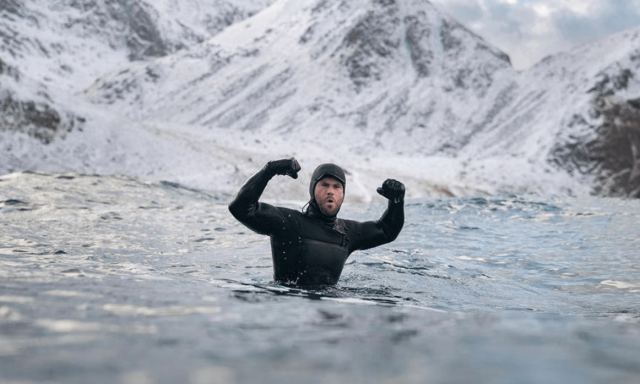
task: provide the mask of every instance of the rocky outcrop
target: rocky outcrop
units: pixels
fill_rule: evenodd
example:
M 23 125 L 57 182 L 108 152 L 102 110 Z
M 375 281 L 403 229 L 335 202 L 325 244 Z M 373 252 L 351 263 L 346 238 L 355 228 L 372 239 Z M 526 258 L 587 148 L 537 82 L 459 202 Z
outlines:
M 580 133 L 573 135 L 567 140 L 556 144 L 550 154 L 551 161 L 572 174 L 585 175 L 592 175 L 594 179 L 593 193 L 602 196 L 616 196 L 640 198 L 640 98 L 627 98 L 617 95 L 628 88 L 635 75 L 629 68 L 620 70 L 615 76 L 603 75 L 600 80 L 591 90 L 594 95 L 592 107 L 587 116 L 575 114 L 569 123 L 567 129 L 573 129 L 577 126 L 581 127 Z
M 21 132 L 33 137 L 45 144 L 49 143 L 57 137 L 61 137 L 75 128 L 80 127 L 85 120 L 70 113 L 62 113 L 45 103 L 39 103 L 32 101 L 24 101 L 15 99 L 12 95 L 3 95 L 0 91 L 0 130 L 5 131 Z
M 242 37 L 239 43 L 237 29 L 223 32 L 199 46 L 165 59 L 99 78 L 85 93 L 97 104 L 108 104 L 136 119 L 152 119 L 267 134 L 273 131 L 288 132 L 313 140 L 321 129 L 350 137 L 341 142 L 391 149 L 408 153 L 432 154 L 445 147 L 452 154 L 469 140 L 469 121 L 483 118 L 475 107 L 487 102 L 488 90 L 500 73 L 515 74 L 506 55 L 494 48 L 426 1 L 359 0 L 355 1 L 283 0 L 242 26 Z
M 79 23 L 85 31 L 92 35 L 99 35 L 104 34 L 104 26 L 111 25 L 115 33 L 105 34 L 109 39 L 109 43 L 115 46 L 122 40 L 129 53 L 129 60 L 139 60 L 147 58 L 164 56 L 173 50 L 171 44 L 165 40 L 158 27 L 157 22 L 159 15 L 152 7 L 147 6 L 144 2 L 135 0 L 80 1 L 74 0 L 70 5 L 83 10 L 83 17 L 71 18 L 67 21 L 67 25 L 72 28 Z
M 150 1 L 144 0 L 1 0 L 0 5 L 0 130 L 25 133 L 46 144 L 83 125 L 85 119 L 70 111 L 76 106 L 73 100 L 92 80 L 106 72 L 117 71 L 135 61 L 143 61 L 167 55 L 203 41 L 230 25 L 251 15 L 269 4 L 272 0 L 249 0 L 238 2 L 223 0 L 188 0 L 177 2 L 166 0 Z
M 358 89 L 372 82 L 380 79 L 384 71 L 384 61 L 393 59 L 394 53 L 400 45 L 400 40 L 396 35 L 396 28 L 400 22 L 397 4 L 393 1 L 373 1 L 373 9 L 369 11 L 353 25 L 344 37 L 341 60 L 348 71 L 349 77 Z
M 61 112 L 59 108 L 54 106 L 44 86 L 36 86 L 28 81 L 25 83 L 33 87 L 37 87 L 38 91 L 32 100 L 22 98 L 7 85 L 12 84 L 25 84 L 23 77 L 19 70 L 0 59 L 0 131 L 7 131 L 24 133 L 37 139 L 46 144 L 51 142 L 54 138 L 62 136 L 75 128 L 81 127 L 85 119 L 70 112 Z
M 518 183 L 513 191 L 543 191 L 546 179 L 563 185 L 555 190 L 567 194 L 591 192 L 598 195 L 640 197 L 640 133 L 640 50 L 640 29 L 548 58 L 529 71 L 515 72 L 508 56 L 424 0 L 186 0 L 178 2 L 170 0 L 8 0 L 0 2 L 0 125 L 0 130 L 24 132 L 45 143 L 83 126 L 75 101 L 89 102 L 135 125 L 169 130 L 177 128 L 246 134 L 248 139 L 268 137 L 289 142 L 293 137 L 300 152 L 308 145 L 317 150 L 352 154 L 368 159 L 382 154 L 395 159 L 446 158 L 459 165 L 459 171 L 447 173 L 453 178 L 464 178 L 469 185 L 482 184 L 501 192 Z M 274 2 L 270 9 L 233 28 L 226 28 Z M 537 175 L 538 180 L 529 180 L 527 173 Z M 512 175 L 517 167 L 522 175 Z
M 0 76 L 6 76 L 11 79 L 15 81 L 19 81 L 20 79 L 20 75 L 18 70 L 12 66 L 9 65 L 0 58 Z
M 590 149 L 590 157 L 599 164 L 600 170 L 597 174 L 594 192 L 599 195 L 608 196 L 624 196 L 640 198 L 640 116 L 639 99 L 617 101 L 603 100 L 603 105 L 598 107 L 603 123 L 596 130 L 598 139 L 584 144 Z
M 0 12 L 5 12 L 8 14 L 18 14 L 21 8 L 21 3 L 17 0 L 3 0 L 0 4 Z
M 593 193 L 602 196 L 619 196 L 640 198 L 640 50 L 636 47 L 640 39 L 640 30 L 632 30 L 607 39 L 599 44 L 595 44 L 590 58 L 588 48 L 584 48 L 587 60 L 601 57 L 601 51 L 607 52 L 618 57 L 596 73 L 589 81 L 585 91 L 589 101 L 586 108 L 576 110 L 562 129 L 565 135 L 560 136 L 550 153 L 550 160 L 558 166 L 577 176 L 586 176 L 592 179 Z

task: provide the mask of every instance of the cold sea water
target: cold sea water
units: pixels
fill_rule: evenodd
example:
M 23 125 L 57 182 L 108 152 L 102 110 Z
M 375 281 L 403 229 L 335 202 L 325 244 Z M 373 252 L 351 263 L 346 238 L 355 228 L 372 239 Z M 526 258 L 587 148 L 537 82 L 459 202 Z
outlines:
M 338 286 L 321 289 L 294 289 L 274 284 L 268 239 L 250 232 L 230 216 L 226 206 L 231 196 L 188 189 L 173 183 L 145 183 L 128 178 L 24 173 L 0 176 L 0 383 L 257 383 L 640 383 L 640 201 L 615 199 L 551 199 L 515 196 L 407 200 L 405 227 L 396 242 L 351 255 Z M 384 209 L 382 202 L 345 206 L 341 215 L 360 220 L 377 219 Z

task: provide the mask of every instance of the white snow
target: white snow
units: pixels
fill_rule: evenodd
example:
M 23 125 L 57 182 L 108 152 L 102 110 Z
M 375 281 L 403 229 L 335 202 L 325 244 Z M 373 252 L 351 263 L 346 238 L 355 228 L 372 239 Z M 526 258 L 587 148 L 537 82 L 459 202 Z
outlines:
M 147 180 L 171 180 L 195 187 L 232 193 L 268 160 L 296 156 L 304 167 L 301 180 L 272 183 L 266 194 L 269 199 L 306 199 L 306 182 L 316 164 L 334 161 L 349 170 L 348 199 L 371 201 L 376 198 L 375 188 L 388 176 L 405 182 L 409 197 L 509 193 L 584 195 L 590 192 L 590 177 L 570 175 L 548 163 L 548 153 L 559 139 L 570 134 L 565 125 L 574 113 L 588 114 L 592 97 L 588 92 L 601 73 L 626 65 L 638 67 L 630 58 L 637 53 L 640 30 L 632 30 L 545 60 L 527 72 L 516 72 L 492 46 L 425 1 L 406 1 L 390 11 L 369 1 L 268 0 L 218 1 L 214 6 L 203 0 L 140 2 L 156 15 L 161 34 L 172 44 L 183 40 L 186 47 L 162 57 L 131 62 L 125 45 L 113 46 L 119 35 L 106 36 L 88 27 L 64 25 L 83 17 L 82 12 L 63 1 L 28 0 L 24 5 L 41 23 L 4 22 L 0 27 L 17 29 L 24 40 L 20 53 L 2 59 L 25 74 L 20 82 L 7 83 L 1 74 L 0 91 L 7 88 L 20 99 L 43 100 L 38 91 L 45 88 L 57 106 L 88 119 L 82 131 L 76 130 L 46 146 L 25 135 L 0 130 L 0 173 L 26 170 L 130 175 Z M 235 23 L 218 33 L 214 15 L 232 4 L 241 11 Z M 358 78 L 353 65 L 370 66 L 369 77 Z M 37 43 L 60 50 L 46 55 L 34 48 Z M 637 78 L 624 94 L 640 96 Z M 412 33 L 418 36 L 415 45 L 409 40 Z M 367 35 L 357 34 L 364 25 Z M 415 59 L 421 49 L 425 56 Z

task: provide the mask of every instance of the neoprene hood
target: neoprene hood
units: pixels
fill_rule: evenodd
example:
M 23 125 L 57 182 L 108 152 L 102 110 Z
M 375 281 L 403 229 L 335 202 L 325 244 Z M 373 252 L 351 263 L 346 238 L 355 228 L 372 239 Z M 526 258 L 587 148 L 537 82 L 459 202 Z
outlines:
M 341 182 L 344 190 L 346 190 L 346 178 L 344 170 L 339 166 L 335 164 L 330 163 L 326 163 L 318 166 L 314 171 L 311 178 L 310 186 L 309 190 L 311 201 L 315 201 L 314 193 L 315 187 L 318 182 L 325 177 L 332 177 L 336 179 Z

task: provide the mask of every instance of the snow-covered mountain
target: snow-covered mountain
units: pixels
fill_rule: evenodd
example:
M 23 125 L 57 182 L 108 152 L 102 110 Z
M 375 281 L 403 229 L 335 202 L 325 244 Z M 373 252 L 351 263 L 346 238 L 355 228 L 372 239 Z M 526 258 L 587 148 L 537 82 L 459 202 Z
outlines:
M 466 143 L 469 123 L 485 119 L 486 105 L 492 102 L 490 90 L 497 78 L 513 75 L 508 58 L 425 1 L 291 1 L 280 1 L 251 19 L 233 26 L 203 44 L 168 58 L 138 65 L 115 75 L 101 78 L 86 92 L 93 102 L 114 106 L 136 120 L 155 120 L 235 131 L 249 131 L 261 136 L 289 134 L 300 141 L 332 148 L 341 143 L 363 155 L 380 147 L 398 154 L 417 153 L 427 155 L 444 152 L 454 154 Z
M 573 175 L 591 175 L 595 194 L 640 197 L 640 29 L 634 29 L 610 37 L 593 44 L 579 48 L 543 63 L 537 69 L 546 69 L 547 76 L 565 77 L 564 87 L 558 90 L 559 105 L 569 105 L 559 125 L 549 158 L 558 165 L 569 171 Z
M 425 0 L 332 0 L 218 1 L 213 6 L 201 0 L 178 2 L 31 0 L 25 6 L 13 1 L 0 8 L 0 37 L 12 42 L 1 51 L 0 74 L 0 92 L 13 100 L 35 102 L 56 117 L 65 135 L 50 134 L 42 145 L 17 130 L 38 137 L 39 123 L 26 130 L 13 121 L 0 120 L 1 140 L 0 171 L 27 169 L 122 173 L 154 179 L 165 178 L 207 188 L 231 190 L 269 158 L 294 155 L 310 168 L 319 161 L 334 161 L 345 165 L 352 175 L 351 193 L 369 200 L 371 184 L 392 175 L 406 182 L 412 195 L 517 192 L 640 196 L 640 129 L 637 122 L 640 93 L 640 30 L 632 30 L 545 60 L 525 73 L 513 70 L 507 56 Z M 286 196 L 295 196 L 306 188 L 297 185 Z M 290 184 L 275 191 L 291 190 Z
M 525 158 L 532 162 L 543 160 L 548 164 L 568 172 L 571 177 L 592 188 L 591 193 L 606 195 L 640 197 L 640 78 L 640 28 L 611 36 L 598 42 L 579 47 L 569 52 L 547 58 L 528 71 L 519 74 L 513 83 L 500 91 L 508 95 L 508 101 L 504 106 L 481 131 L 471 146 L 463 151 L 476 158 L 492 158 L 501 154 L 508 148 L 507 153 L 515 158 Z
M 133 61 L 165 56 L 203 41 L 234 23 L 252 15 L 274 0 L 247 0 L 225 1 L 188 0 L 177 2 L 166 0 L 149 1 L 141 0 L 19 0 L 3 0 L 0 4 L 0 102 L 2 113 L 0 119 L 0 130 L 23 131 L 47 143 L 55 137 L 83 125 L 84 118 L 77 115 L 77 104 L 84 102 L 83 98 L 77 96 L 100 76 L 126 67 Z

